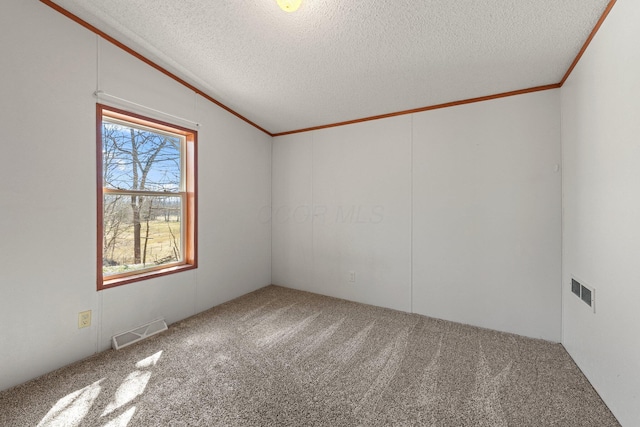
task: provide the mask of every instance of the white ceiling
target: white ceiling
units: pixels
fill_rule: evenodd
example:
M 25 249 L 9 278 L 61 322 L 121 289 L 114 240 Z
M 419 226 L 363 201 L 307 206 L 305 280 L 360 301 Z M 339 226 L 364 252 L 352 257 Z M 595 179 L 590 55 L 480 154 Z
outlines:
M 287 13 L 280 10 L 274 0 L 53 0 L 57 4 L 182 78 L 243 116 L 273 133 L 295 130 L 560 82 L 607 6 L 608 0 L 372 0 L 368 1 L 304 0 L 298 12 Z

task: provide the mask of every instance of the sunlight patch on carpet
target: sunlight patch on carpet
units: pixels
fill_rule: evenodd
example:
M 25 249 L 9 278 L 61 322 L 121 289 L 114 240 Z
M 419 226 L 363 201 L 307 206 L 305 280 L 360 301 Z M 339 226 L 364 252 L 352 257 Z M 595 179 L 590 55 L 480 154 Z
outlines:
M 115 394 L 114 400 L 110 403 L 102 414 L 103 417 L 111 413 L 117 409 L 127 404 L 143 393 L 151 376 L 151 372 L 133 371 L 123 382 L 119 387 Z
M 81 425 L 82 421 L 90 410 L 101 389 L 100 384 L 104 378 L 84 388 L 69 394 L 59 400 L 38 424 L 38 427 L 73 427 Z
M 160 351 L 148 357 L 137 362 L 135 366 L 140 369 L 155 366 L 161 357 L 163 352 L 161 351 Z

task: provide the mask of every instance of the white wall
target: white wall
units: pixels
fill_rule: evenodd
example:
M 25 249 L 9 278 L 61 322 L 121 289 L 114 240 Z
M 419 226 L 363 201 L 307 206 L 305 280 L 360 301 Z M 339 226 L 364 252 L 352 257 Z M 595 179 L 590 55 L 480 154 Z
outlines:
M 640 426 L 640 308 L 640 139 L 640 52 L 637 47 L 640 40 L 640 3 L 632 0 L 619 0 L 562 89 L 563 192 L 563 344 L 621 423 L 628 426 Z M 596 313 L 570 293 L 571 274 L 596 288 Z
M 273 162 L 273 283 L 281 285 L 380 306 L 410 311 L 410 263 L 411 177 L 409 169 L 411 144 L 410 115 L 391 119 L 276 138 L 274 143 Z M 349 282 L 349 272 L 355 272 L 355 282 Z
M 0 162 L 0 260 L 0 390 L 25 381 L 109 347 L 110 336 L 161 316 L 171 323 L 270 283 L 270 221 L 264 210 L 270 205 L 271 138 L 203 99 L 41 3 L 33 1 L 5 0 L 0 15 L 0 94 L 0 122 L 3 132 Z M 97 292 L 96 281 L 95 99 L 92 95 L 96 88 L 143 105 L 201 123 L 199 131 L 199 269 Z M 78 311 L 93 310 L 93 326 L 81 330 L 77 328 Z M 152 117 L 156 114 L 143 109 L 136 111 Z
M 560 342 L 561 309 L 560 297 L 561 247 L 561 198 L 560 145 L 559 91 L 553 90 L 421 113 L 414 116 L 413 187 L 413 306 L 415 312 L 435 317 Z
M 411 173 L 407 166 L 410 162 L 411 140 L 411 116 L 402 116 L 389 119 L 318 131 L 313 133 L 313 206 L 317 209 L 313 218 L 313 282 L 315 291 L 364 303 L 410 311 L 411 219 Z M 355 282 L 349 285 L 349 272 L 355 272 Z
M 292 288 L 310 291 L 315 289 L 313 278 L 313 210 L 312 191 L 313 187 L 312 170 L 313 158 L 312 154 L 313 136 L 312 132 L 298 134 L 274 138 L 272 157 L 272 270 L 272 283 Z
M 560 173 L 554 169 L 560 162 L 559 91 L 555 90 L 276 138 L 273 145 L 273 283 L 295 288 L 559 342 L 560 338 L 560 304 L 561 200 Z M 348 271 L 356 271 L 356 284 L 348 283 Z M 360 213 L 349 217 L 345 212 Z

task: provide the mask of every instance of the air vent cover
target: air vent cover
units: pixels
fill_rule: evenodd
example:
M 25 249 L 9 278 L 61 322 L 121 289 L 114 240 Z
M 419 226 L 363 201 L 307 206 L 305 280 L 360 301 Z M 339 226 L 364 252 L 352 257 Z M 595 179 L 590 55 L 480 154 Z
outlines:
M 594 288 L 579 281 L 573 276 L 571 279 L 571 291 L 579 298 L 590 307 L 592 308 L 595 314 L 595 290 Z
M 581 299 L 590 306 L 592 305 L 592 293 L 589 289 L 582 285 L 581 288 Z
M 581 287 L 580 283 L 576 280 L 572 278 L 571 283 L 571 289 L 573 293 L 579 297 L 580 297 L 581 293 Z
M 134 329 L 112 336 L 112 347 L 117 350 L 151 336 L 164 331 L 168 329 L 167 325 L 163 318 L 143 325 Z

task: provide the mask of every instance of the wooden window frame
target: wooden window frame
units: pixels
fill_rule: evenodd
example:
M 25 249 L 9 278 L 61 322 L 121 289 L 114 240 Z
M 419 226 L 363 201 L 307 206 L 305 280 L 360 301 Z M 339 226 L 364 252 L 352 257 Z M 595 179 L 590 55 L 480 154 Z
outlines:
M 106 105 L 96 103 L 96 136 L 97 146 L 96 150 L 97 172 L 97 291 L 153 278 L 172 274 L 197 268 L 197 131 L 172 124 Z M 103 249 L 102 245 L 104 229 L 104 206 L 103 169 L 103 152 L 102 129 L 103 117 L 119 120 L 156 130 L 180 135 L 185 137 L 186 141 L 185 148 L 182 154 L 184 158 L 185 201 L 184 212 L 185 222 L 184 249 L 184 256 L 182 262 L 156 266 L 142 271 L 120 274 L 105 278 L 103 272 Z

